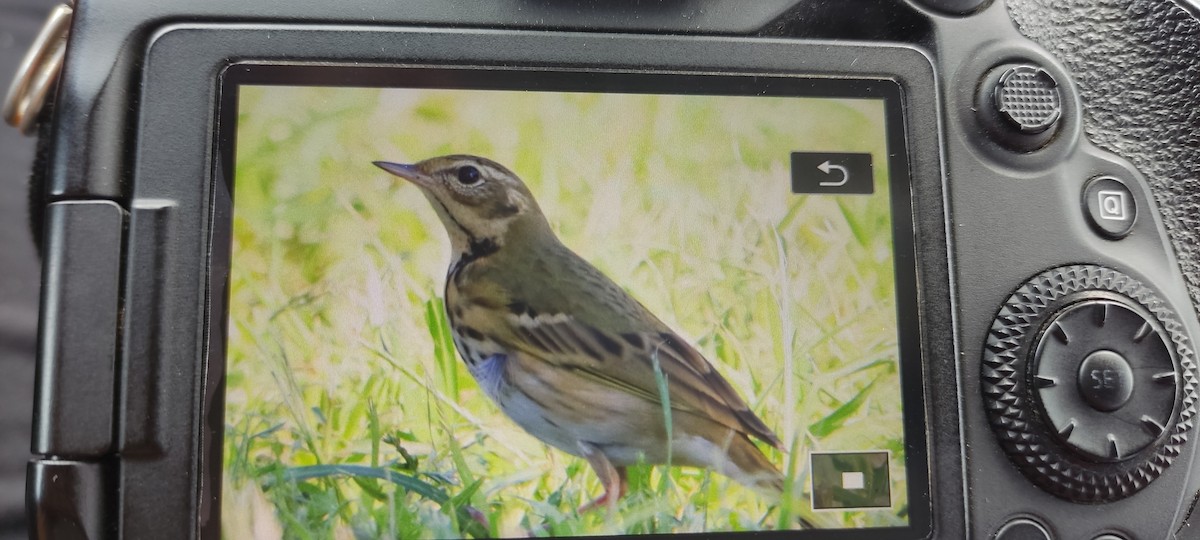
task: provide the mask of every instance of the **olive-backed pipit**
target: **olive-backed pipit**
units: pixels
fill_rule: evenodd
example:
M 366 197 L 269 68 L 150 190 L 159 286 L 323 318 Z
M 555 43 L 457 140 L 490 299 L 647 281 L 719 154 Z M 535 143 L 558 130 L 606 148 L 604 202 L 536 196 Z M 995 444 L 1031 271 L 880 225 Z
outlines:
M 490 160 L 465 154 L 431 158 L 411 165 L 375 161 L 377 166 L 418 186 L 435 209 L 449 235 L 453 254 L 445 284 L 445 305 L 457 350 L 486 394 L 522 428 L 553 447 L 586 459 L 600 478 L 606 492 L 583 509 L 614 503 L 625 493 L 625 466 L 638 463 L 677 465 L 707 467 L 749 486 L 778 491 L 784 482 L 778 470 L 751 441 L 751 436 L 779 448 L 780 440 L 748 407 L 726 380 L 698 352 L 624 290 L 558 240 L 528 188 L 512 171 Z M 659 382 L 665 379 L 671 430 L 668 436 Z

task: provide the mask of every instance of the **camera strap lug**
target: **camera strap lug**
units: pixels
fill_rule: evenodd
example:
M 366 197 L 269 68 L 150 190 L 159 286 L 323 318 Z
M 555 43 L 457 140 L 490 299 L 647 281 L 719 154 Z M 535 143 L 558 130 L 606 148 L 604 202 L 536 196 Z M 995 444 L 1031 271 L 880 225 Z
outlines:
M 58 5 L 53 9 L 20 65 L 10 85 L 1 110 L 5 121 L 27 135 L 33 134 L 34 126 L 61 71 L 64 61 L 66 45 L 74 9 L 67 5 Z

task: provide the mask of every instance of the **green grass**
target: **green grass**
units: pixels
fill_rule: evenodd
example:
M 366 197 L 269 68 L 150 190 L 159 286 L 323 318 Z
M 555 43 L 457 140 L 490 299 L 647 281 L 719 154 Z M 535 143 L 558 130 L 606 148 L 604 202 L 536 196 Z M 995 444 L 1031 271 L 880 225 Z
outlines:
M 893 509 L 823 513 L 814 518 L 829 526 L 901 525 L 906 518 L 902 431 L 884 142 L 881 104 L 862 101 L 746 100 L 723 110 L 710 98 L 576 95 L 554 98 L 531 93 L 445 94 L 371 90 L 255 88 L 242 90 L 237 156 L 222 528 L 228 538 L 411 538 L 654 533 L 791 528 L 808 507 L 808 451 L 879 449 L 892 451 Z M 442 310 L 441 288 L 450 252 L 441 225 L 419 192 L 372 167 L 371 160 L 413 161 L 445 153 L 477 153 L 505 163 L 526 179 L 562 240 L 623 286 L 701 351 L 789 447 L 787 454 L 761 446 L 795 489 L 777 502 L 700 468 L 634 466 L 629 473 L 630 491 L 613 514 L 574 510 L 604 491 L 585 461 L 549 448 L 516 427 L 482 393 L 456 356 Z M 833 198 L 789 195 L 787 159 L 791 150 L 869 151 L 876 158 L 876 195 Z M 831 140 L 830 125 L 848 126 Z

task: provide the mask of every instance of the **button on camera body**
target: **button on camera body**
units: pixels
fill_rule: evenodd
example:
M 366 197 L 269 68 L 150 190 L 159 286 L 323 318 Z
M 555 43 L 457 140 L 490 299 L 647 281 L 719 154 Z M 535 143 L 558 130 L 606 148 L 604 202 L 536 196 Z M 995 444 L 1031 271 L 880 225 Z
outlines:
M 1138 214 L 1137 207 L 1132 193 L 1126 185 L 1115 177 L 1103 176 L 1090 180 L 1083 188 L 1084 207 L 1091 225 L 1105 237 L 1116 240 L 1124 237 L 1132 231 Z
M 1127 360 L 1118 353 L 1107 350 L 1099 350 L 1087 356 L 1080 365 L 1077 383 L 1080 394 L 1089 405 L 1102 412 L 1110 412 L 1120 409 L 1128 402 L 1134 391 L 1133 372 Z M 1161 432 L 1161 427 L 1155 430 Z

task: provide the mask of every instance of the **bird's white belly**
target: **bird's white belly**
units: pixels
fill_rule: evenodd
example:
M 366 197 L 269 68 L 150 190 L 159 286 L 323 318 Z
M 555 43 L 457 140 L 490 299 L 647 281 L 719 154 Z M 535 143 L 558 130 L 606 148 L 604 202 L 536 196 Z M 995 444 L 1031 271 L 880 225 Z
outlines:
M 622 466 L 640 463 L 666 463 L 668 459 L 665 448 L 649 448 L 629 440 L 630 432 L 619 415 L 582 426 L 568 422 L 511 385 L 504 372 L 508 359 L 504 353 L 495 353 L 474 364 L 470 372 L 484 390 L 511 419 L 529 433 L 546 443 L 572 455 L 582 456 L 579 441 L 585 441 L 600 447 L 607 458 L 615 465 Z M 670 444 L 677 463 L 703 464 L 748 485 L 756 480 L 729 461 L 725 448 L 701 437 L 678 433 Z
M 553 414 L 521 392 L 514 388 L 506 385 L 497 402 L 501 409 L 520 427 L 538 439 L 558 449 L 573 455 L 580 455 L 578 426 L 565 425 L 552 419 Z
M 646 401 L 625 394 L 606 385 L 588 381 L 575 375 L 564 375 L 562 370 L 540 369 L 526 365 L 523 369 L 510 370 L 499 402 L 502 409 L 524 429 L 548 444 L 575 456 L 583 455 L 582 442 L 599 449 L 616 466 L 640 463 L 665 463 L 666 448 L 661 436 L 662 425 L 652 421 L 659 410 L 658 405 L 648 405 Z M 652 419 L 647 422 L 647 409 Z

